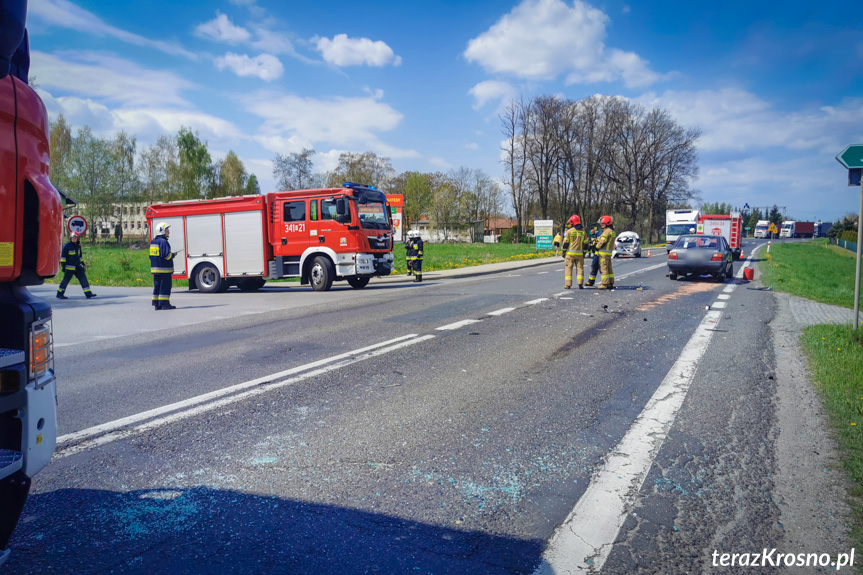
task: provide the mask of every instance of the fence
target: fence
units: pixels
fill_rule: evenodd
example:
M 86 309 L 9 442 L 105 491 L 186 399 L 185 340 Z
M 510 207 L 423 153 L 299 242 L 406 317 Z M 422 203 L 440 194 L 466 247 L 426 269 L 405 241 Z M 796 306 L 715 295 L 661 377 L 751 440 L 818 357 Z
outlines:
M 831 238 L 831 244 L 836 245 L 842 248 L 854 252 L 856 255 L 857 247 L 857 243 L 836 238 Z

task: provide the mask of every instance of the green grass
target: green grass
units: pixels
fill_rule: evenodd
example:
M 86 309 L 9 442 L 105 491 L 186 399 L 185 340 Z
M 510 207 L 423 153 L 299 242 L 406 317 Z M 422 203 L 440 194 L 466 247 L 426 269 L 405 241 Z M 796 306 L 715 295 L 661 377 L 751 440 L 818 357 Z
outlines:
M 764 247 L 758 253 L 761 260 L 759 267 L 763 284 L 779 291 L 825 303 L 849 308 L 853 308 L 855 265 L 855 253 L 827 244 L 825 239 L 810 242 L 778 243 L 771 246 L 769 255 Z
M 817 388 L 823 397 L 825 407 L 843 455 L 842 462 L 848 476 L 852 498 L 852 535 L 857 542 L 857 548 L 863 547 L 863 349 L 860 332 L 855 333 L 851 325 L 818 325 L 806 328 L 801 338 Z
M 128 246 L 118 246 L 114 244 L 102 244 L 92 245 L 86 242 L 83 244 L 84 259 L 87 265 L 87 276 L 94 289 L 99 286 L 146 287 L 152 285 L 152 277 L 149 272 L 149 257 L 146 243 L 139 249 L 132 249 Z M 491 263 L 538 258 L 552 256 L 554 251 L 539 251 L 526 244 L 434 244 L 426 243 L 424 247 L 423 272 L 461 268 Z M 403 274 L 407 272 L 404 246 L 397 243 L 394 250 L 395 266 L 394 274 Z M 188 283 L 183 280 L 174 280 L 174 287 L 185 287 Z M 59 283 L 62 278 L 62 273 L 52 279 L 48 279 L 48 283 Z

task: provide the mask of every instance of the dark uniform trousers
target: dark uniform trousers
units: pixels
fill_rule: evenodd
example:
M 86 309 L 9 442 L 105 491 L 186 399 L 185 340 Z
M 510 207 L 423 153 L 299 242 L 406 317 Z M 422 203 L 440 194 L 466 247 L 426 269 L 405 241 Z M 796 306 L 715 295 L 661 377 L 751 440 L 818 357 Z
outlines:
M 64 272 L 64 275 L 58 289 L 58 294 L 64 294 L 65 291 L 73 276 L 77 278 L 86 296 L 91 298 L 91 289 L 83 266 L 79 265 L 71 270 L 67 268 Z

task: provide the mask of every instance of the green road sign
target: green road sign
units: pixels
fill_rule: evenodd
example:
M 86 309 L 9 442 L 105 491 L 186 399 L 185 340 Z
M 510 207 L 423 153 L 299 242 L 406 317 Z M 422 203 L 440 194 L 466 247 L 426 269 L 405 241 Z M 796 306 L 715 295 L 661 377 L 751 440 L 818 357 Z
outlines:
M 548 236 L 536 236 L 536 248 L 539 250 L 548 250 L 553 249 L 553 239 L 550 235 Z
M 846 168 L 850 169 L 863 168 L 863 144 L 859 144 L 855 145 L 848 145 L 841 153 L 836 156 L 836 159 Z

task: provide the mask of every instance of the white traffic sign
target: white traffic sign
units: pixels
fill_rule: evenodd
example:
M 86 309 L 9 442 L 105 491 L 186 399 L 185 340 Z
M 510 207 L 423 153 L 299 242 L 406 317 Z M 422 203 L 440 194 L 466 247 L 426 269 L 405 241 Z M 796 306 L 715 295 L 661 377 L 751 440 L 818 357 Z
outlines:
M 79 215 L 76 215 L 69 218 L 67 222 L 67 228 L 70 233 L 76 233 L 80 235 L 84 235 L 88 228 L 88 224 L 85 218 Z

